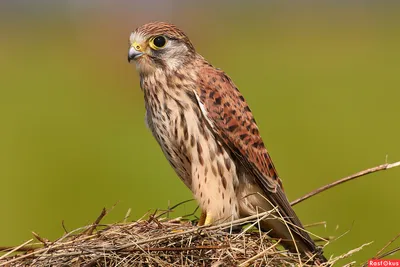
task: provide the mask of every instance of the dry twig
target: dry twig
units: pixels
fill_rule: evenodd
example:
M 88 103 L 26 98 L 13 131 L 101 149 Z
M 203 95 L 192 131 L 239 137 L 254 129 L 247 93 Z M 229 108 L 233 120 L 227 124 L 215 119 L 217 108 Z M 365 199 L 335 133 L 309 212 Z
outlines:
M 352 180 L 362 176 L 368 175 L 368 174 L 400 166 L 400 161 L 391 164 L 387 163 L 371 168 L 364 170 L 349 176 L 343 178 L 327 185 L 321 187 L 297 199 L 291 202 L 291 206 L 293 206 L 305 200 L 322 192 L 332 188 L 336 186 Z

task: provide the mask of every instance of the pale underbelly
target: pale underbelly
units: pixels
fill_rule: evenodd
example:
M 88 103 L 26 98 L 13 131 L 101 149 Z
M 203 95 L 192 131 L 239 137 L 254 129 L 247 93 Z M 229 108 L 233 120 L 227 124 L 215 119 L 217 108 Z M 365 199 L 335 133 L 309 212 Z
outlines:
M 223 146 L 219 144 L 208 127 L 200 122 L 195 111 L 188 109 L 183 113 L 175 112 L 171 112 L 168 117 L 160 113 L 147 112 L 147 123 L 164 154 L 180 178 L 191 191 L 203 210 L 211 214 L 214 220 L 219 222 L 235 219 L 239 217 L 239 210 L 238 201 L 235 190 L 238 185 L 238 180 L 235 164 L 230 155 Z

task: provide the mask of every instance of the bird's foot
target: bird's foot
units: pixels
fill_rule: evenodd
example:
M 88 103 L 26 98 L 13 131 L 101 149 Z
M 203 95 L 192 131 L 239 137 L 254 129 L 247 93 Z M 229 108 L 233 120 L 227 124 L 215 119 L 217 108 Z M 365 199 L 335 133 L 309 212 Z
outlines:
M 213 223 L 213 219 L 210 213 L 207 213 L 205 220 L 204 225 L 211 225 Z
M 207 215 L 206 212 L 202 211 L 202 212 L 201 214 L 197 225 L 199 226 L 203 226 L 205 222 L 206 216 Z
M 198 226 L 212 225 L 211 224 L 213 223 L 213 219 L 210 213 L 208 213 L 204 211 L 201 214 L 198 224 Z

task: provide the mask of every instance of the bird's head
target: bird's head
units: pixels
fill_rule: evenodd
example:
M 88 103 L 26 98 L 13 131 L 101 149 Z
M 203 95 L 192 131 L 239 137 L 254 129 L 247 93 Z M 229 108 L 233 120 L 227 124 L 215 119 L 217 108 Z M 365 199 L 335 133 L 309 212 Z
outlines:
M 187 36 L 179 29 L 174 25 L 162 22 L 152 22 L 141 26 L 131 33 L 129 40 L 128 62 L 134 61 L 138 70 L 141 75 L 145 75 L 154 72 L 158 69 L 165 70 L 174 70 L 179 68 L 192 59 L 195 54 L 194 48 Z

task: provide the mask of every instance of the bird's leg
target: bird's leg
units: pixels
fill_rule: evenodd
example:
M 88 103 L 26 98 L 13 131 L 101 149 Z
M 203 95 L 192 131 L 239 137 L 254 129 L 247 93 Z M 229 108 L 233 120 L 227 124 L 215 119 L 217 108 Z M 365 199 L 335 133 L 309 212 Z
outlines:
M 198 222 L 198 226 L 203 226 L 205 224 L 206 216 L 207 218 L 207 213 L 203 210 L 200 217 Z
M 211 225 L 213 223 L 213 219 L 210 213 L 203 211 L 202 212 L 198 223 L 198 227 L 199 226 Z
M 213 219 L 210 213 L 207 213 L 206 216 L 205 220 L 204 225 L 211 225 L 213 223 Z

